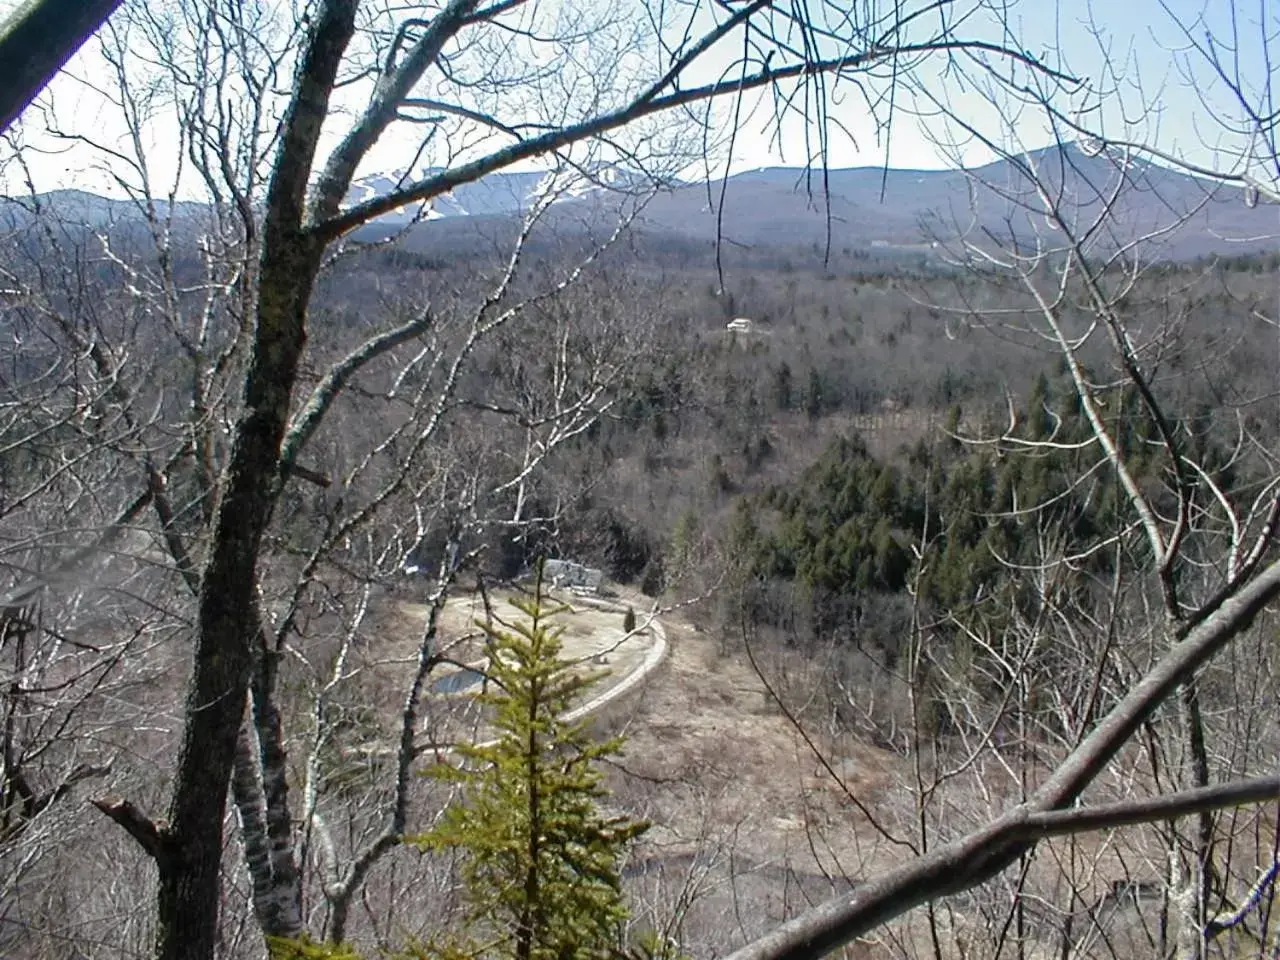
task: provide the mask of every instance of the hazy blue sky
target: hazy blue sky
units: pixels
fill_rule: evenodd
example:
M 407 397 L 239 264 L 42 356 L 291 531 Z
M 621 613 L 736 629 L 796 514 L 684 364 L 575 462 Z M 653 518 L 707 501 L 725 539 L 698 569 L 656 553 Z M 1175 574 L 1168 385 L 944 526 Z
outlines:
M 1070 70 L 1107 94 L 1105 110 L 1084 115 L 1089 124 L 1101 123 L 1111 135 L 1127 134 L 1208 163 L 1226 164 L 1242 141 L 1220 122 L 1231 117 L 1234 106 L 1201 57 L 1185 54 L 1187 40 L 1172 18 L 1176 15 L 1200 42 L 1208 29 L 1217 38 L 1226 64 L 1238 56 L 1245 85 L 1260 98 L 1269 79 L 1263 55 L 1263 37 L 1268 33 L 1280 43 L 1280 12 L 1266 0 L 1116 0 L 1076 4 L 1067 0 L 1016 0 L 1008 31 L 1026 51 L 1052 59 L 1061 54 Z M 1031 110 L 1014 115 L 1007 100 L 993 106 L 981 93 L 949 76 L 925 73 L 920 77 L 929 97 L 902 96 L 888 145 L 850 86 L 841 88 L 830 115 L 853 136 L 833 135 L 827 157 L 831 166 L 878 165 L 887 159 L 894 166 L 935 167 L 949 165 L 957 154 L 972 163 L 984 159 L 984 151 L 953 124 L 935 117 L 924 127 L 911 116 L 913 108 L 936 114 L 940 103 L 993 137 L 1031 147 L 1043 145 L 1049 136 L 1042 116 Z M 777 163 L 801 164 L 807 160 L 804 125 L 796 120 L 785 125 L 781 145 L 768 132 L 768 104 L 752 113 L 748 108 L 733 150 L 735 170 Z M 123 130 L 96 94 L 68 78 L 58 78 L 51 88 L 61 122 L 111 141 Z M 53 155 L 29 153 L 39 189 L 78 185 L 102 190 L 104 177 L 92 170 L 95 163 L 83 150 L 72 150 Z M 147 148 L 160 179 L 173 174 L 172 128 L 160 121 Z M 413 149 L 409 137 L 391 137 L 370 161 L 374 169 L 392 169 L 407 163 Z M 70 72 L 94 83 L 106 83 L 95 52 L 88 48 L 71 63 Z M 46 146 L 35 114 L 24 127 L 24 140 L 33 147 Z M 972 32 L 991 36 L 991 21 L 974 18 Z M 0 171 L 10 189 L 17 189 L 13 167 Z M 0 0 L 0 14 L 15 6 L 14 0 Z M 939 149 L 939 141 L 955 145 L 953 149 Z M 1238 14 L 1234 35 L 1230 14 Z

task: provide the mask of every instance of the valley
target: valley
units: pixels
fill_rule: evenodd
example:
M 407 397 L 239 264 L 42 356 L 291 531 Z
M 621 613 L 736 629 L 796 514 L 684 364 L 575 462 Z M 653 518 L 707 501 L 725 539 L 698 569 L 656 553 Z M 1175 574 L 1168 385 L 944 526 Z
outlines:
M 1274 198 L 1254 167 L 1210 169 L 1126 142 L 1066 131 L 1034 150 L 1009 143 L 964 169 L 738 165 L 725 177 L 626 113 L 599 114 L 616 67 L 558 19 L 554 43 L 526 24 L 479 48 L 432 47 L 432 36 L 525 16 L 523 3 L 411 16 L 389 7 L 356 24 L 354 4 L 326 0 L 275 36 L 238 19 L 281 12 L 231 3 L 207 20 L 190 4 L 126 9 L 134 29 L 103 42 L 150 44 L 156 107 L 184 103 L 183 172 L 163 190 L 152 180 L 146 110 L 125 114 L 134 134 L 119 150 L 101 145 L 97 173 L 42 191 L 41 153 L 9 142 L 15 182 L 0 211 L 0 953 L 25 960 L 158 956 L 159 960 L 423 960 L 808 960 L 827 952 L 869 960 L 1205 960 L 1276 952 L 1276 799 L 1280 487 Z M 539 110 L 585 89 L 584 121 L 525 125 L 383 84 L 348 139 L 325 151 L 349 89 L 439 58 L 440 82 L 501 105 L 534 83 Z M 523 609 L 537 565 L 548 571 L 561 663 Z M 381 130 L 401 121 L 424 131 L 421 151 L 382 164 Z M 720 4 L 716 17 L 784 16 L 771 4 Z M 798 81 L 816 67 L 781 40 L 774 51 Z M 523 45 L 543 45 L 556 69 L 514 67 Z M 674 86 L 633 109 L 712 92 L 663 77 Z M 342 62 L 346 29 L 380 55 Z M 259 100 L 209 99 L 207 85 L 252 88 Z M 290 93 L 284 74 L 326 65 Z M 638 142 L 609 139 L 628 115 Z M 493 78 L 490 52 L 516 79 Z

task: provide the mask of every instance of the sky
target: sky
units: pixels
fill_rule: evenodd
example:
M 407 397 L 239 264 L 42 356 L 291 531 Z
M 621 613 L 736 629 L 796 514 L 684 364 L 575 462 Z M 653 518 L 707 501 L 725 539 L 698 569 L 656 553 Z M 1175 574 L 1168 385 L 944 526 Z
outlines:
M 1110 135 L 1142 140 L 1210 167 L 1230 165 L 1241 150 L 1241 139 L 1219 123 L 1235 109 L 1202 57 L 1187 50 L 1189 37 L 1201 42 L 1207 30 L 1226 46 L 1216 51 L 1230 67 L 1234 42 L 1243 69 L 1242 81 L 1259 89 L 1268 78 L 1260 24 L 1280 43 L 1280 0 L 1108 0 L 1102 3 L 1061 0 L 1020 0 L 1012 4 L 1009 32 L 1029 54 L 1054 59 L 1061 56 L 1072 74 L 1089 80 L 1106 106 L 1082 117 L 1089 125 L 1101 125 Z M 962 128 L 966 122 L 1006 145 L 1034 148 L 1048 143 L 1050 135 L 1040 111 L 1015 111 L 1007 99 L 994 104 L 970 83 L 928 67 L 919 74 L 923 96 L 904 88 L 895 101 L 894 122 L 889 135 L 874 123 L 853 87 L 840 87 L 830 97 L 826 161 L 831 167 L 876 166 L 935 168 L 989 160 L 990 152 Z M 55 106 L 59 124 L 69 133 L 83 133 L 112 146 L 128 146 L 117 114 L 97 91 L 111 88 L 111 79 L 92 40 L 48 90 L 42 102 Z M 738 114 L 738 132 L 732 141 L 732 171 L 779 164 L 800 165 L 816 157 L 815 130 L 796 119 L 784 123 L 779 136 L 772 128 L 770 103 L 747 97 Z M 75 186 L 116 195 L 100 153 L 52 139 L 43 131 L 40 111 L 29 111 L 21 130 L 29 171 L 38 190 Z M 175 121 L 160 111 L 150 127 L 145 150 L 158 182 L 168 182 L 177 170 Z M 382 142 L 362 172 L 398 169 L 410 163 L 422 128 L 406 124 L 407 130 Z M 22 171 L 0 159 L 0 186 L 11 192 L 22 191 Z M 736 54 L 736 47 L 708 61 L 703 76 L 715 76 Z M 971 21 L 973 32 L 990 36 L 993 20 L 978 10 Z M 722 132 L 729 128 L 733 110 L 727 102 L 717 112 Z M 15 0 L 0 0 L 0 17 L 16 6 Z M 728 153 L 728 142 L 722 142 L 721 158 Z M 964 122 L 945 119 L 944 111 Z

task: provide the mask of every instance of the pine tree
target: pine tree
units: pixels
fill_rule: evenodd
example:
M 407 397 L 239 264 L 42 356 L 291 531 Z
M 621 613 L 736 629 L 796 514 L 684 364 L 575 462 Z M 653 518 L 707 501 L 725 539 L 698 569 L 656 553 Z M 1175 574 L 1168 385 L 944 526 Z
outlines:
M 697 536 L 698 521 L 696 515 L 690 510 L 685 510 L 680 514 L 672 531 L 670 548 L 668 554 L 670 568 L 677 577 L 686 570 L 693 552 Z
M 344 944 L 318 943 L 307 938 L 292 940 L 268 936 L 267 940 L 269 960 L 364 960 L 361 956 Z
M 503 628 L 480 623 L 489 639 L 490 692 L 479 697 L 492 711 L 495 739 L 487 744 L 461 746 L 457 751 L 460 765 L 441 764 L 433 775 L 461 785 L 462 801 L 449 809 L 435 828 L 417 839 L 419 846 L 431 849 L 455 848 L 464 854 L 463 876 L 467 903 L 467 928 L 462 938 L 430 949 L 427 954 L 519 960 L 606 960 L 622 950 L 621 926 L 627 915 L 620 888 L 618 862 L 628 844 L 648 828 L 646 823 L 603 815 L 599 805 L 605 796 L 597 761 L 620 752 L 619 738 L 596 742 L 583 721 L 565 721 L 562 716 L 602 674 L 583 674 L 561 655 L 561 628 L 551 627 L 547 621 L 566 607 L 547 607 L 539 576 L 534 598 L 515 604 L 529 620 Z
M 810 367 L 807 386 L 804 397 L 803 404 L 806 413 L 810 420 L 817 420 L 825 410 L 824 393 L 822 376 L 815 367 Z

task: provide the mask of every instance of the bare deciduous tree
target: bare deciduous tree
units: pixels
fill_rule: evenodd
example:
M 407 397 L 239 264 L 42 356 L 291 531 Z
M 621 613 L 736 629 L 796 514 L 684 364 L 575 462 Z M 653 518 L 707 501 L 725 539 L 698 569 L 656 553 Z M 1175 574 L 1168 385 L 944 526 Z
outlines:
M 318 782 L 335 701 L 367 616 L 369 592 L 433 523 L 403 522 L 425 500 L 451 532 L 531 521 L 538 465 L 606 412 L 628 357 L 624 339 L 545 316 L 536 372 L 508 366 L 497 397 L 468 389 L 470 364 L 581 272 L 535 282 L 520 274 L 524 244 L 543 210 L 537 201 L 511 253 L 448 310 L 435 303 L 340 333 L 322 349 L 317 328 L 335 266 L 369 253 L 355 235 L 392 212 L 416 206 L 422 216 L 449 191 L 526 161 L 541 160 L 589 178 L 602 160 L 657 179 L 684 158 L 654 122 L 754 91 L 775 91 L 782 119 L 806 90 L 825 98 L 836 83 L 858 87 L 874 120 L 902 84 L 926 91 L 931 63 L 979 74 L 1049 104 L 1070 79 L 1031 58 L 995 23 L 989 38 L 975 33 L 961 3 L 863 5 L 857 12 L 769 2 L 566 9 L 536 2 L 453 0 L 425 13 L 392 5 L 330 0 L 282 11 L 255 4 L 185 1 L 154 10 L 139 3 L 109 27 L 103 51 L 131 137 L 124 149 L 72 128 L 55 132 L 101 149 L 136 214 L 124 234 L 100 227 L 83 235 L 95 269 L 110 269 L 126 300 L 118 317 L 154 319 L 179 356 L 154 382 L 141 377 L 130 329 L 77 328 L 93 309 L 46 309 L 47 328 L 87 372 L 63 387 L 54 361 L 48 426 L 77 434 L 66 476 L 83 460 L 104 471 L 92 484 L 91 543 L 60 544 L 52 567 L 68 571 L 147 511 L 154 550 L 134 554 L 164 567 L 166 627 L 189 633 L 193 661 L 166 819 L 150 817 L 137 797 L 100 797 L 98 803 L 156 861 L 159 956 L 214 957 L 219 937 L 228 784 L 232 787 L 258 926 L 272 936 L 306 932 L 303 889 L 308 850 L 321 850 L 327 936 L 343 935 L 355 891 L 404 831 L 421 687 L 437 656 L 435 622 L 454 571 L 442 566 L 400 703 L 390 797 L 362 818 L 367 831 L 343 851 L 332 839 Z M 1067 363 L 1098 448 L 1139 518 L 1162 608 L 1162 654 L 1024 801 L 976 830 L 783 927 L 738 955 L 759 959 L 818 955 L 919 904 L 997 876 L 1048 836 L 1213 810 L 1277 795 L 1274 778 L 1213 787 L 1200 772 L 1170 797 L 1093 810 L 1068 810 L 1161 705 L 1239 635 L 1280 591 L 1280 571 L 1268 554 L 1280 503 L 1269 485 L 1248 504 L 1236 503 L 1185 451 L 1127 334 L 1113 291 L 1072 243 L 1028 260 L 975 249 L 1021 280 Z M 1174 512 L 1167 518 L 1131 473 L 1043 277 L 1063 264 L 1105 334 L 1171 465 Z M 345 605 L 314 633 L 337 641 L 326 650 L 295 644 L 314 691 L 300 799 L 291 795 L 280 671 L 295 638 L 331 589 Z M 406 128 L 423 131 L 404 175 L 367 195 L 353 190 L 380 142 Z M 1210 545 L 1223 543 L 1201 512 L 1220 509 L 1218 525 L 1229 528 L 1220 571 L 1193 597 L 1180 572 L 1202 528 Z M 162 187 L 145 137 L 168 112 L 182 121 L 163 128 L 189 164 Z M 342 437 L 339 398 L 386 415 L 375 437 Z M 32 476 L 14 496 L 50 513 L 47 477 Z M 39 256 L 22 286 L 22 309 L 40 310 Z M 40 370 L 20 377 L 25 409 L 41 409 Z M 314 492 L 309 528 L 291 530 L 285 508 L 300 510 Z M 1040 192 L 1047 216 L 1072 238 L 1057 198 Z M 194 179 L 207 201 L 193 212 L 178 199 Z M 21 579 L 22 590 L 48 588 L 53 576 Z M 150 246 L 145 270 L 133 248 L 139 233 Z M 149 50 L 143 78 L 127 51 Z M 479 428 L 498 441 L 477 453 Z M 1195 695 L 1182 696 L 1194 730 Z M 464 425 L 453 417 L 463 407 L 478 416 Z
M 1029 619 L 1003 597 L 996 626 L 960 632 L 995 676 L 976 678 L 971 657 L 929 660 L 959 740 L 956 760 L 934 753 L 946 779 L 979 762 L 1006 763 L 1008 776 L 984 777 L 993 806 L 958 837 L 794 920 L 734 954 L 735 960 L 816 957 L 913 908 L 1005 877 L 992 928 L 991 950 L 1024 943 L 1030 872 L 1041 841 L 1055 834 L 1148 823 L 1147 846 L 1131 848 L 1131 863 L 1149 856 L 1164 911 L 1156 954 L 1200 958 L 1210 942 L 1256 908 L 1276 875 L 1268 817 L 1215 817 L 1207 797 L 1275 801 L 1274 767 L 1274 737 L 1261 738 L 1252 717 L 1274 694 L 1238 675 L 1241 663 L 1256 663 L 1268 609 L 1280 592 L 1274 543 L 1280 511 L 1275 455 L 1274 384 L 1239 380 L 1229 360 L 1235 339 L 1256 345 L 1277 322 L 1267 302 L 1248 304 L 1255 330 L 1213 330 L 1203 354 L 1186 306 L 1211 279 L 1163 270 L 1160 252 L 1182 230 L 1200 229 L 1215 184 L 1174 197 L 1153 157 L 1234 188 L 1241 206 L 1274 194 L 1276 112 L 1266 73 L 1275 14 L 1264 3 L 1259 25 L 1236 4 L 1225 22 L 1242 33 L 1206 33 L 1206 22 L 1173 21 L 1184 42 L 1174 54 L 1188 81 L 1230 133 L 1236 165 L 1222 168 L 1143 143 L 1148 131 L 1088 129 L 1047 90 L 986 90 L 1009 125 L 995 134 L 960 119 L 942 97 L 936 102 L 960 132 L 948 148 L 977 140 L 1002 159 L 1008 179 L 973 178 L 973 221 L 935 235 L 957 266 L 972 271 L 955 302 L 933 304 L 953 319 L 1058 357 L 1087 435 L 1026 440 L 1015 416 L 1002 435 L 964 438 L 1013 457 L 1073 449 L 1083 458 L 1071 486 L 1079 494 L 1112 486 L 1125 521 L 1086 543 L 1063 537 L 1070 524 L 1044 528 L 1038 558 L 1006 567 L 1031 597 Z M 1100 904 L 1087 887 L 1098 881 L 1095 862 L 1073 845 L 1074 873 L 1053 856 L 1073 903 L 1053 905 L 1065 916 Z M 1055 137 L 1046 151 L 1016 150 L 1018 106 L 1034 108 Z M 999 729 L 1037 751 L 1030 767 L 1010 768 L 990 740 Z M 1003 507 L 1002 517 L 1036 525 L 1063 497 Z M 1192 379 L 1226 405 L 1215 418 L 1196 411 Z M 1084 796 L 1108 795 L 1107 774 L 1118 789 L 1148 796 L 1092 806 Z M 1152 224 L 1130 198 L 1155 195 L 1163 218 Z M 934 797 L 944 787 L 936 768 L 916 783 L 919 796 Z M 1121 95 L 1120 64 L 1112 62 L 1101 98 Z M 1089 572 L 1090 554 L 1111 557 L 1106 578 Z M 1061 949 L 1075 948 L 1084 931 L 1061 926 Z M 1097 112 L 1111 119 L 1125 114 L 1104 99 Z M 1128 874 L 1110 881 L 1117 889 L 1140 882 Z M 1037 674 L 1036 662 L 1055 664 L 1053 676 Z M 991 787 L 1002 779 L 1014 787 L 1004 795 Z M 1178 809 L 1185 822 L 1155 813 Z M 1047 406 L 1028 416 L 1060 416 Z M 1050 724 L 1030 730 L 1038 712 Z
M 167 820 L 156 822 L 126 800 L 101 804 L 154 857 L 159 873 L 159 956 L 211 957 L 216 946 L 226 788 L 235 764 L 246 701 L 276 654 L 262 643 L 275 629 L 260 606 L 263 552 L 281 496 L 301 474 L 301 456 L 349 376 L 401 340 L 424 334 L 426 325 L 379 332 L 320 380 L 309 401 L 299 398 L 313 298 L 334 244 L 377 217 L 521 162 L 594 141 L 644 166 L 652 153 L 644 119 L 759 88 L 789 89 L 819 75 L 841 78 L 896 76 L 898 58 L 969 55 L 1041 69 L 1020 50 L 957 34 L 945 9 L 869 8 L 856 18 L 808 19 L 803 12 L 762 0 L 731 10 L 637 8 L 622 14 L 583 12 L 580 22 L 535 3 L 452 1 L 425 18 L 345 0 L 328 0 L 289 22 L 273 25 L 266 10 L 238 4 L 184 5 L 158 13 L 140 10 L 123 24 L 115 58 L 119 106 L 133 119 L 135 145 L 163 87 L 135 88 L 123 50 L 144 38 L 179 77 L 183 145 L 229 230 L 219 242 L 235 246 L 236 266 L 221 285 L 238 325 L 224 342 L 221 367 L 196 340 L 191 353 L 198 383 L 211 371 L 228 376 L 225 392 L 238 396 L 225 414 L 197 415 L 194 448 L 207 527 L 188 544 L 175 535 L 176 522 L 160 517 L 175 563 L 193 593 L 192 636 L 194 662 Z M 410 169 L 400 185 L 351 204 L 347 198 L 361 163 L 384 134 L 409 122 L 427 126 L 423 147 L 451 165 Z M 171 226 L 174 203 L 158 204 L 145 150 L 135 149 L 117 172 L 152 222 Z M 278 795 L 285 787 L 262 733 L 273 725 L 265 699 L 255 702 L 265 793 Z M 266 803 L 273 869 L 290 876 L 283 811 Z M 728 78 L 699 79 L 712 52 L 744 45 Z M 323 161 L 326 125 L 348 103 L 355 117 Z M 483 331 L 501 308 L 495 299 L 478 320 Z M 291 71 L 292 91 L 281 101 L 274 92 Z M 410 445 L 428 442 L 432 430 L 419 429 Z M 800 48 L 787 38 L 797 30 L 810 39 Z M 601 36 L 617 38 L 618 49 L 603 51 Z M 215 431 L 226 423 L 225 455 Z

